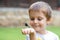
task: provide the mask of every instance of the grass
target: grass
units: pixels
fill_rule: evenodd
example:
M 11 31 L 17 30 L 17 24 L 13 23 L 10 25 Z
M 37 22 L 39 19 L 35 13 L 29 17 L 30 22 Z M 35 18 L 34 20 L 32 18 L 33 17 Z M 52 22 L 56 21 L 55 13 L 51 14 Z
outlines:
M 22 35 L 21 30 L 21 28 L 0 28 L 0 40 L 25 40 L 25 35 Z M 59 32 L 60 28 L 60 27 L 54 27 L 50 26 L 52 27 L 47 27 L 47 30 L 49 30 L 57 34 L 59 37 L 60 39 L 60 30 Z
M 0 28 L 0 40 L 21 40 L 19 39 L 20 37 L 20 32 L 18 28 Z

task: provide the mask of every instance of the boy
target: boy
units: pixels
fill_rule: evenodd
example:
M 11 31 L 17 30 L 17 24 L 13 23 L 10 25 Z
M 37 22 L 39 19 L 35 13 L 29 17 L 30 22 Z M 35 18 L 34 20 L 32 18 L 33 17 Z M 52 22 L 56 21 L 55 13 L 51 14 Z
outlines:
M 48 5 L 49 4 L 41 1 L 40 2 L 36 2 L 31 5 L 29 9 L 29 13 L 30 21 L 31 28 L 28 28 L 22 29 L 22 33 L 25 34 L 30 34 L 27 36 L 27 40 L 59 40 L 58 36 L 55 34 L 47 30 L 46 31 L 46 26 L 51 22 L 52 16 L 51 17 L 52 10 L 50 6 Z

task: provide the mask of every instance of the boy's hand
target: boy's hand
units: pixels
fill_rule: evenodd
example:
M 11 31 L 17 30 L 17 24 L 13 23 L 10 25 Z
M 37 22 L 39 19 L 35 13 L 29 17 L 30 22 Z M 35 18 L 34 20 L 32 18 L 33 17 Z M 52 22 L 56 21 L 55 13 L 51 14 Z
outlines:
M 24 35 L 29 34 L 34 34 L 35 32 L 36 31 L 32 28 L 24 28 L 26 29 L 22 29 L 22 34 L 26 34 Z

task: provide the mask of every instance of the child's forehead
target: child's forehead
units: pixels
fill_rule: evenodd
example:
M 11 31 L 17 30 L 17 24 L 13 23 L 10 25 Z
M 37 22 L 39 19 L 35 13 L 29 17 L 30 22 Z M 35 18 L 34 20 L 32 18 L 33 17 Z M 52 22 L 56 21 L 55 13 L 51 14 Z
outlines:
M 40 12 L 32 12 L 28 15 L 31 17 L 43 17 L 44 16 L 45 17 L 44 13 Z

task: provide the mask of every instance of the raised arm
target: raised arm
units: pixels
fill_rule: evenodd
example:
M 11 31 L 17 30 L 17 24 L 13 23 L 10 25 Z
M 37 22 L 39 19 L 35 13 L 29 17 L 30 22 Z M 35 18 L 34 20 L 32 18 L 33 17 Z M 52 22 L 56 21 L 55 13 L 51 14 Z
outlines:
M 24 35 L 29 34 L 30 38 L 30 40 L 36 40 L 36 35 L 35 37 L 36 33 L 35 30 L 32 28 L 24 28 L 26 29 L 22 29 L 22 34 L 26 34 Z

